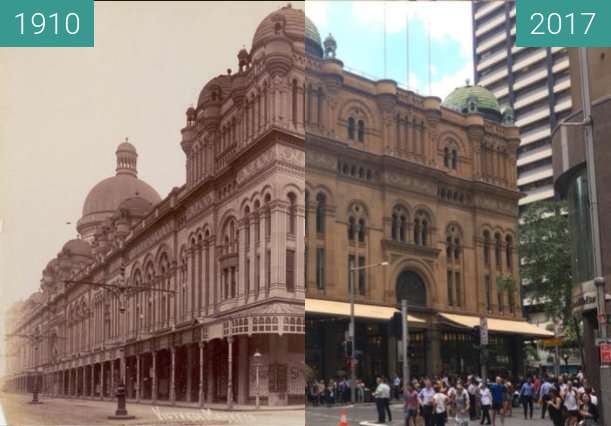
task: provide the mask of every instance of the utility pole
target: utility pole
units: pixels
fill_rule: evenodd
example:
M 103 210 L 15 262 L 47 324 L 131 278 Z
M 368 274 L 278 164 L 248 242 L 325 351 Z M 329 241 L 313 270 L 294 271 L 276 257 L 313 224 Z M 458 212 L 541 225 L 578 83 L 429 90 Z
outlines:
M 410 381 L 410 375 L 408 361 L 408 328 L 408 313 L 407 300 L 405 299 L 401 300 L 402 323 L 402 338 L 403 372 L 403 386 L 404 394 L 407 390 L 407 386 Z
M 591 114 L 591 98 L 590 89 L 588 56 L 586 48 L 578 48 L 581 81 L 583 124 L 587 174 L 590 205 L 590 215 L 592 235 L 594 275 L 594 282 L 597 292 L 597 318 L 599 322 L 599 332 L 601 341 L 606 342 L 607 336 L 606 288 L 602 267 L 602 257 L 600 239 L 597 185 L 595 169 L 595 159 L 593 135 L 593 126 Z M 601 358 L 600 371 L 600 393 L 602 397 L 602 410 L 603 424 L 611 424 L 611 366 L 604 364 Z

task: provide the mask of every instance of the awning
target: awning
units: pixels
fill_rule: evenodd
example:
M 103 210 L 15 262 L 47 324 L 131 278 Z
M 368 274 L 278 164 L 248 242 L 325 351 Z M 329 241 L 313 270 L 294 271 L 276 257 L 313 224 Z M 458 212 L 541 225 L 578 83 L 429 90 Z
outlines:
M 350 303 L 333 301 L 318 299 L 306 298 L 305 303 L 305 313 L 347 317 L 350 316 Z M 354 307 L 355 317 L 380 320 L 390 320 L 398 310 L 392 307 L 376 305 L 371 305 L 355 303 Z M 408 315 L 408 323 L 421 324 L 427 323 L 423 319 Z
M 535 325 L 522 320 L 515 320 L 488 318 L 488 330 L 492 332 L 518 334 L 533 337 L 553 337 L 554 333 L 541 328 Z M 480 317 L 476 316 L 445 313 L 438 314 L 443 318 L 461 327 L 472 328 L 480 325 Z

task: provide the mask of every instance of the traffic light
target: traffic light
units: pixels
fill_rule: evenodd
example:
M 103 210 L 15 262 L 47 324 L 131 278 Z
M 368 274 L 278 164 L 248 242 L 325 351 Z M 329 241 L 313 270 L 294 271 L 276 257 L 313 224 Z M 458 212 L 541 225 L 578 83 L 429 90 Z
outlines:
M 402 315 L 400 312 L 396 312 L 391 319 L 390 324 L 390 335 L 400 339 L 401 337 L 402 339 Z

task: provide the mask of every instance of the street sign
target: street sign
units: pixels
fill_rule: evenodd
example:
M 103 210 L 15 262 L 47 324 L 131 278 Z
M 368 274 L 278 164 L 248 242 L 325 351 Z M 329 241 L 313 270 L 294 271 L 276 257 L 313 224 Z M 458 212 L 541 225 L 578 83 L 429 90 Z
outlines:
M 484 346 L 488 345 L 489 341 L 488 331 L 488 327 L 487 318 L 481 316 L 480 321 L 480 344 Z
M 607 365 L 611 365 L 611 344 L 607 343 L 602 343 L 600 346 L 600 354 L 601 364 Z
M 543 346 L 547 348 L 552 347 L 560 346 L 562 343 L 562 339 L 558 338 L 552 338 L 548 339 L 544 339 L 543 342 Z

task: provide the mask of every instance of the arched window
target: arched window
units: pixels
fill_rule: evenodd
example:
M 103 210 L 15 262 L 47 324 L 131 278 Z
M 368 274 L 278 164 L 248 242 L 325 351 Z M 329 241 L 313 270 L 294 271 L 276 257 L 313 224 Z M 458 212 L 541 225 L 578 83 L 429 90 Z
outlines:
M 355 138 L 355 121 L 353 117 L 349 117 L 348 120 L 348 129 L 347 127 L 348 135 L 348 139 L 350 140 L 354 140 Z
M 325 227 L 324 223 L 325 217 L 326 202 L 326 198 L 325 194 L 321 192 L 317 195 L 316 216 L 316 232 L 321 234 L 325 232 Z
M 393 209 L 391 224 L 391 239 L 395 241 L 406 242 L 407 226 L 407 212 L 402 206 L 398 206 Z
M 513 250 L 512 237 L 508 235 L 506 238 L 506 263 L 508 272 L 512 273 L 511 272 L 513 268 Z
M 401 303 L 402 300 L 407 300 L 408 306 L 427 307 L 427 294 L 426 287 L 421 277 L 416 273 L 412 271 L 402 271 L 397 279 L 395 290 L 397 301 L 397 303 Z
M 501 237 L 499 233 L 495 233 L 495 255 L 496 267 L 499 271 L 500 270 L 502 266 L 502 244 Z
M 355 231 L 356 225 L 354 217 L 349 217 L 348 222 L 348 231 L 347 229 L 348 236 L 348 240 L 350 241 L 354 241 L 355 239 Z
M 446 146 L 444 149 L 443 159 L 444 163 L 444 167 L 449 168 L 450 166 L 450 157 L 449 148 Z
M 451 152 L 451 168 L 454 170 L 458 169 L 457 168 L 457 160 L 458 162 L 457 150 L 455 149 L 454 148 Z
M 288 194 L 289 207 L 288 216 L 288 223 L 289 233 L 294 235 L 296 232 L 296 195 L 292 192 Z
M 429 242 L 430 220 L 429 215 L 425 212 L 420 210 L 416 212 L 414 222 L 414 244 L 422 246 L 427 246 Z
M 365 241 L 365 236 L 366 226 L 365 221 L 364 219 L 360 219 L 358 223 L 358 240 L 360 243 L 364 243 Z
M 483 248 L 484 264 L 489 267 L 490 265 L 490 234 L 488 231 L 484 231 L 483 236 Z
M 447 289 L 448 305 L 460 307 L 463 303 L 462 280 L 461 243 L 461 232 L 459 226 L 452 224 L 448 226 L 446 233 L 446 253 L 447 275 Z
M 357 140 L 360 142 L 364 142 L 364 136 L 365 130 L 364 121 L 362 120 L 358 120 L 357 127 Z

